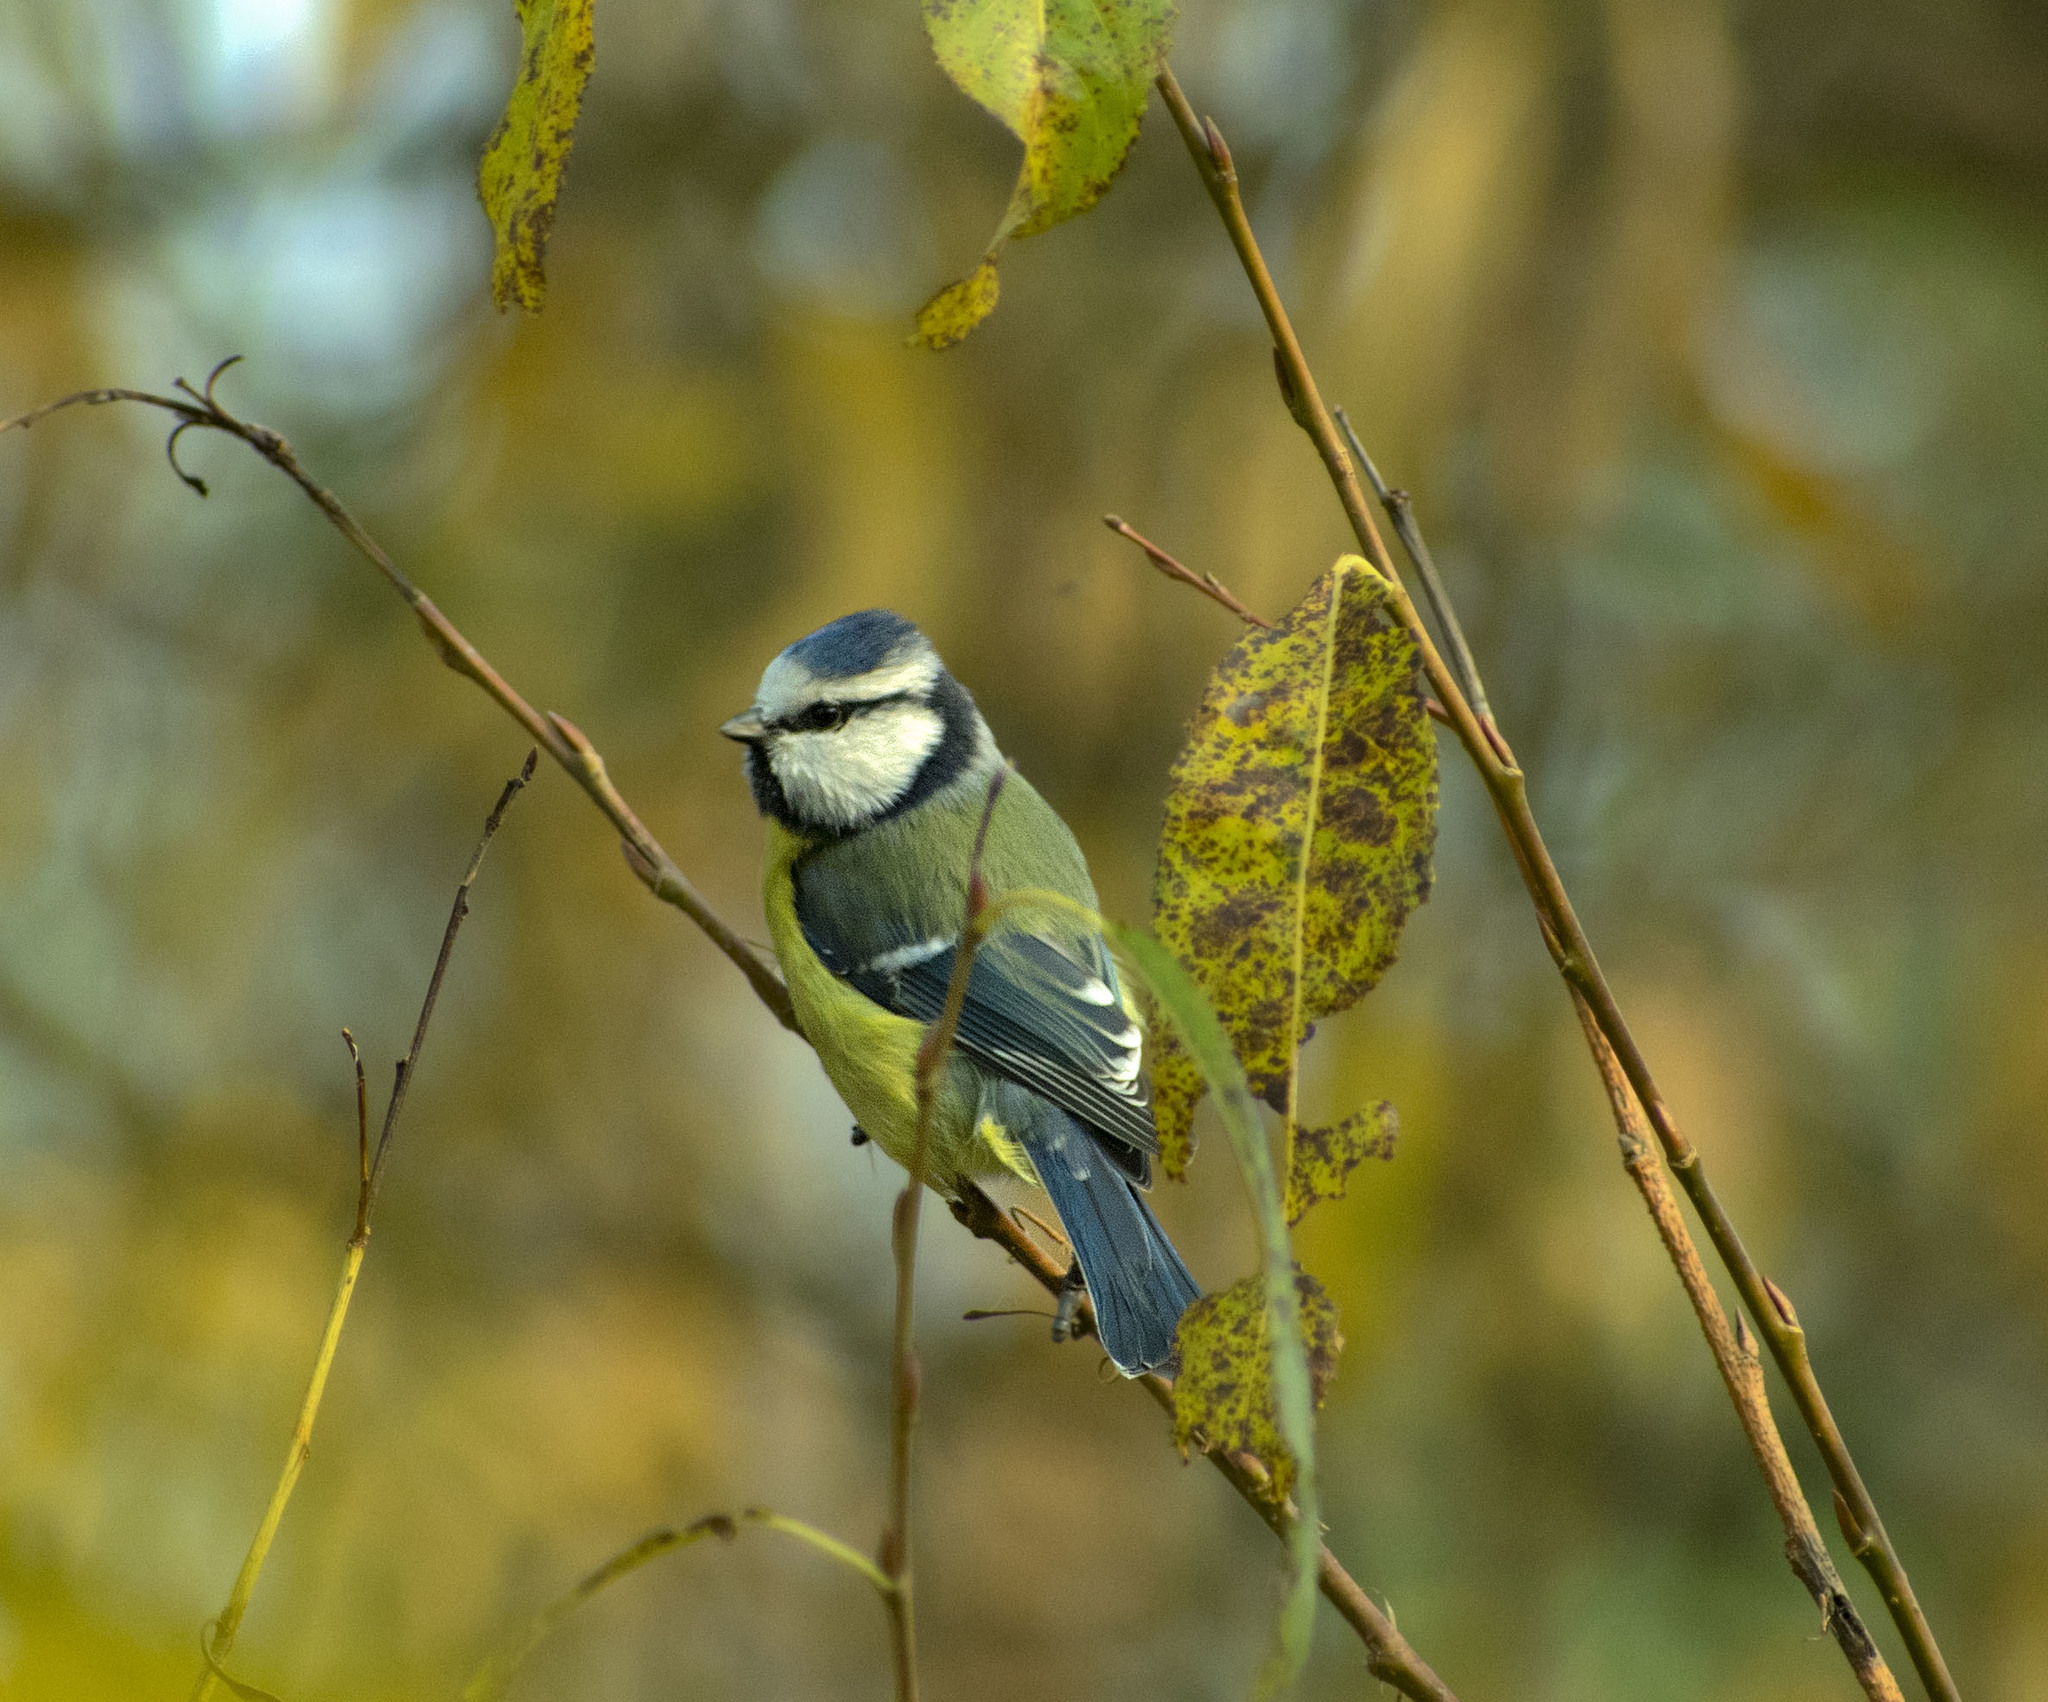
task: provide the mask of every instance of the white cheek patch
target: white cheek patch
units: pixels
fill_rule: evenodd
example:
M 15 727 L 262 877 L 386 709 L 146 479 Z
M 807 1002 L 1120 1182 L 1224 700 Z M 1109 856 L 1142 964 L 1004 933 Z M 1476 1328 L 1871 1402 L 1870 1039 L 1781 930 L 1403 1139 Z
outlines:
M 906 792 L 944 734 L 938 712 L 919 703 L 893 703 L 855 716 L 842 729 L 803 733 L 785 733 L 774 736 L 765 747 L 771 767 L 790 804 L 802 818 L 842 830 L 873 819 Z

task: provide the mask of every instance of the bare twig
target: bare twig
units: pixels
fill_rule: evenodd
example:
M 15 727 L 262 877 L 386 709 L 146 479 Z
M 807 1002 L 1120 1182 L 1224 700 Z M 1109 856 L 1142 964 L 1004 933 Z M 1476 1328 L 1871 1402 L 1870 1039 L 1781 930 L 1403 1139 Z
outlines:
M 1366 1648 L 1368 1670 L 1416 1702 L 1457 1702 L 1454 1695 L 1324 1544 L 1318 1556 L 1318 1585 L 1323 1596 L 1351 1626 Z M 965 1183 L 950 1207 L 956 1219 L 976 1237 L 997 1243 L 1048 1292 L 1059 1296 L 1067 1281 L 1067 1268 L 1053 1259 L 979 1188 Z M 1204 1455 L 1284 1543 L 1293 1520 L 1291 1505 L 1274 1497 L 1270 1479 L 1256 1458 L 1210 1450 Z M 1171 1380 L 1151 1372 L 1137 1380 L 1171 1418 L 1173 1410 Z M 1075 1334 L 1094 1333 L 1092 1303 L 1083 1293 L 1075 1323 Z
M 1483 723 L 1429 635 L 1386 549 L 1343 441 L 1319 391 L 1248 221 L 1229 149 L 1213 122 L 1197 117 L 1170 69 L 1162 68 L 1156 83 L 1251 284 L 1272 335 L 1283 398 L 1321 457 L 1361 549 L 1390 585 L 1394 606 L 1417 644 L 1428 679 L 1495 804 L 1560 973 L 1591 1009 L 1663 1151 L 1794 1395 L 1803 1422 L 1819 1447 L 1846 1512 L 1845 1534 L 1875 1580 L 1928 1693 L 1937 1702 L 1960 1702 L 1936 1641 L 1820 1389 L 1790 1300 L 1757 1267 L 1708 1179 L 1700 1155 L 1680 1130 L 1604 976 L 1531 812 L 1525 776 L 1504 740 Z
M 1842 1585 L 1787 1454 L 1773 1416 L 1753 1340 L 1739 1322 L 1733 1331 L 1681 1212 L 1653 1140 L 1612 1049 L 1584 997 L 1572 989 L 1573 1003 L 1610 1104 L 1624 1166 L 1640 1193 L 1704 1334 L 1786 1533 L 1785 1551 L 1792 1569 L 1820 1609 L 1824 1628 L 1836 1641 L 1871 1702 L 1902 1702 L 1896 1681 Z M 1412 561 L 1429 562 L 1429 553 L 1406 493 L 1388 492 L 1340 409 L 1333 411 L 1354 455 L 1385 503 L 1390 495 L 1400 500 L 1389 507 Z M 1461 626 L 1447 594 L 1439 584 L 1434 599 L 1440 627 L 1462 644 Z M 1477 684 L 1476 665 L 1469 676 Z
M 1109 529 L 1135 544 L 1161 573 L 1206 595 L 1249 625 L 1271 630 L 1273 623 L 1249 609 L 1212 574 L 1196 574 L 1115 515 L 1104 515 L 1104 523 Z
M 731 929 L 715 912 L 642 823 L 611 782 L 601 756 L 577 727 L 560 717 L 535 711 L 396 564 L 335 496 L 305 470 L 287 440 L 262 425 L 238 419 L 214 398 L 214 386 L 223 371 L 242 357 L 221 361 L 198 391 L 181 379 L 175 381 L 178 397 L 122 388 L 105 388 L 75 393 L 0 422 L 0 431 L 29 427 L 63 408 L 130 401 L 164 410 L 179 420 L 165 445 L 176 473 L 202 497 L 208 493 L 204 482 L 184 472 L 174 456 L 177 438 L 193 427 L 217 430 L 242 441 L 291 479 L 403 598 L 443 662 L 482 688 L 577 782 L 619 832 L 629 865 L 656 896 L 684 911 L 747 978 L 756 993 L 785 1027 L 796 1027 L 787 991 L 769 958 Z
M 341 1276 L 279 1478 L 220 1615 L 202 1641 L 206 1664 L 193 1685 L 193 1702 L 205 1702 L 217 1683 L 226 1683 L 238 1697 L 249 1691 L 223 1671 L 289 1501 L 310 1452 L 311 1438 L 366 1252 L 375 1197 L 407 1086 L 417 1062 L 459 930 L 468 913 L 467 896 L 510 802 L 532 777 L 537 756 L 530 752 L 518 776 L 506 784 L 486 823 L 455 898 L 406 1059 L 399 1063 L 382 1130 L 373 1155 L 369 1139 L 367 1091 L 360 1051 L 351 1032 L 342 1030 L 353 1063 L 357 1093 L 359 1191 L 354 1226 L 346 1246 Z

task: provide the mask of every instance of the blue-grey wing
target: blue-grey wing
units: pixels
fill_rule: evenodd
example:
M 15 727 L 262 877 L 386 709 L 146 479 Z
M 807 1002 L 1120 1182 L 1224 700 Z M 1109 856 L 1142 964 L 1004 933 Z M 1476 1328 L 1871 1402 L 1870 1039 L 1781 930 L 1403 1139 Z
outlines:
M 1095 961 L 1086 964 L 1046 939 L 1012 931 L 986 942 L 975 955 L 956 1040 L 961 1050 L 991 1071 L 1040 1095 L 1074 1117 L 1103 1142 L 1105 1154 L 1134 1181 L 1149 1183 L 1150 1157 L 1160 1150 L 1141 1069 L 1142 1035 L 1120 1000 L 1113 966 L 1098 939 L 1082 947 Z M 910 940 L 873 950 L 871 937 L 856 947 L 818 906 L 806 906 L 803 883 L 797 883 L 797 918 L 807 941 L 829 969 L 874 1001 L 897 1014 L 929 1023 L 942 1013 L 957 954 L 956 938 Z

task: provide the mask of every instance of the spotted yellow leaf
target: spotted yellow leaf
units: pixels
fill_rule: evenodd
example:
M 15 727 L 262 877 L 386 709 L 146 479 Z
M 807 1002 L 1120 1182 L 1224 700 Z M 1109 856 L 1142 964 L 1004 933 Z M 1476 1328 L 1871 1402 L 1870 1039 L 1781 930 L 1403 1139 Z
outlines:
M 1285 1209 L 1289 1225 L 1298 1223 L 1312 1205 L 1344 1195 L 1352 1171 L 1366 1158 L 1392 1159 L 1399 1125 L 1394 1106 L 1382 1100 L 1331 1125 L 1297 1130 L 1293 1141 L 1292 1164 L 1287 1184 Z
M 1392 964 L 1404 920 L 1429 893 L 1437 795 L 1436 743 L 1422 705 L 1415 642 L 1389 609 L 1387 584 L 1359 557 L 1341 558 L 1274 629 L 1249 631 L 1215 670 L 1172 772 L 1154 885 L 1154 930 L 1208 994 L 1257 1096 L 1290 1117 L 1295 1054 L 1316 1020 L 1356 1003 Z M 1168 1175 L 1184 1171 L 1203 1077 L 1169 1032 L 1152 1049 L 1155 1110 Z
M 1269 1469 L 1276 1495 L 1285 1495 L 1293 1483 L 1294 1465 L 1275 1417 L 1270 1311 L 1263 1277 L 1254 1274 L 1195 1302 L 1181 1318 L 1178 1337 L 1180 1368 L 1174 1384 L 1174 1441 L 1184 1454 L 1197 1447 L 1252 1454 Z M 1294 1273 L 1314 1406 L 1322 1406 L 1343 1345 L 1336 1306 L 1314 1277 L 1296 1267 Z
M 521 65 L 505 111 L 486 146 L 479 169 L 478 192 L 495 234 L 492 295 L 500 310 L 516 305 L 531 313 L 540 310 L 544 293 L 543 261 L 584 88 L 594 60 L 592 0 L 515 0 L 522 32 Z

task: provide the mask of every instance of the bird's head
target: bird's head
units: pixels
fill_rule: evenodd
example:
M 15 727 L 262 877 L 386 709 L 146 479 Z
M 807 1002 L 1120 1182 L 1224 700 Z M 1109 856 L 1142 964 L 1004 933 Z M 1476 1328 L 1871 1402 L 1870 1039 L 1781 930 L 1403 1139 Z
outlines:
M 746 746 L 747 773 L 761 811 L 802 834 L 843 836 L 899 814 L 964 778 L 986 770 L 1002 760 L 970 695 L 947 671 L 927 639 L 911 622 L 885 610 L 869 610 L 843 616 L 784 649 L 766 668 L 751 708 L 726 722 L 719 731 Z

